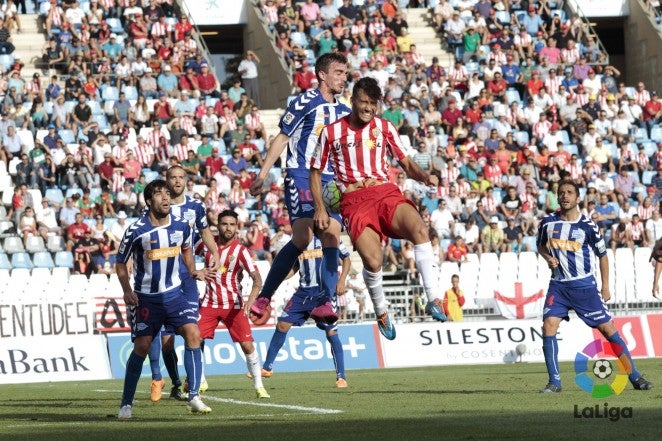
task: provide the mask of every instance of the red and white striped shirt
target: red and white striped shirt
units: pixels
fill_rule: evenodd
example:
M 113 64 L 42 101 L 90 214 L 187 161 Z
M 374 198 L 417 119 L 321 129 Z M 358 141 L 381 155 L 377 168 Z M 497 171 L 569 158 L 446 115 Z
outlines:
M 634 95 L 635 97 L 635 102 L 643 108 L 645 105 L 650 99 L 650 93 L 646 90 L 642 90 L 644 91 L 635 91 Z
M 460 198 L 466 198 L 470 192 L 471 188 L 470 184 L 469 184 L 466 180 L 461 183 L 460 182 L 456 182 L 457 193 Z
M 437 191 L 437 195 L 440 200 L 443 199 L 449 195 L 450 191 L 449 192 L 450 188 L 446 183 L 446 185 L 442 185 L 438 186 Z
M 644 227 L 644 223 L 640 221 L 641 222 L 634 223 L 630 223 L 629 228 L 630 226 L 630 229 L 631 239 L 635 241 L 639 240 L 643 238 L 645 228 Z
M 577 163 L 572 161 L 566 165 L 565 170 L 569 173 L 572 180 L 577 181 L 581 180 L 583 173 L 583 171 L 581 167 L 577 165 Z
M 644 170 L 647 169 L 650 162 L 648 157 L 647 157 L 645 152 L 642 148 L 637 155 L 636 161 L 639 167 Z
M 455 167 L 452 168 L 448 168 L 441 170 L 440 174 L 442 179 L 446 179 L 448 183 L 453 183 L 457 181 L 457 177 L 458 177 L 460 173 L 459 171 L 460 170 Z
M 558 95 L 559 91 L 559 87 L 561 84 L 562 78 L 555 76 L 554 78 L 550 77 L 545 80 L 544 83 L 548 93 L 552 96 Z
M 134 149 L 135 150 L 136 158 L 143 166 L 149 166 L 152 164 L 154 157 L 154 148 L 148 145 L 143 142 L 136 145 Z
M 651 204 L 650 206 L 646 207 L 645 207 L 643 203 L 638 205 L 637 209 L 637 213 L 642 221 L 644 222 L 652 217 L 653 211 L 655 211 L 655 206 Z
M 52 26 L 60 27 L 62 24 L 64 20 L 64 13 L 62 8 L 58 6 L 54 7 L 51 6 L 51 8 L 49 11 L 49 16 L 51 23 Z
M 541 140 L 550 132 L 551 128 L 551 123 L 547 120 L 543 121 L 539 121 L 534 124 L 533 128 L 533 132 L 534 136 L 536 136 L 537 139 Z
M 575 94 L 575 102 L 577 103 L 579 107 L 583 107 L 584 105 L 588 103 L 589 94 L 587 93 L 579 93 Z
M 485 209 L 487 213 L 493 213 L 497 211 L 497 202 L 494 196 L 485 196 L 481 200 Z
M 117 160 L 122 161 L 124 160 L 126 156 L 129 151 L 129 147 L 125 145 L 124 147 L 117 145 L 113 147 L 112 152 L 113 155 Z
M 261 118 L 259 113 L 256 113 L 254 116 L 251 112 L 244 117 L 244 122 L 246 129 L 251 130 L 257 130 L 260 126 L 261 122 Z
M 190 146 L 179 143 L 170 148 L 169 158 L 170 157 L 175 156 L 178 160 L 179 161 L 181 162 L 187 159 L 188 155 L 188 151 Z
M 359 25 L 355 24 L 351 26 L 350 31 L 351 35 L 355 36 L 366 33 L 366 25 L 364 24 Z
M 163 23 L 159 21 L 153 24 L 151 30 L 150 35 L 151 33 L 152 38 L 159 38 L 162 36 L 167 36 L 167 34 L 171 31 L 170 27 L 167 23 L 163 22 Z
M 192 117 L 185 115 L 186 116 L 181 116 L 179 119 L 181 128 L 189 135 L 194 136 L 197 132 L 197 131 L 195 127 L 195 123 Z
M 311 160 L 311 167 L 324 170 L 328 162 L 335 175 L 337 183 L 341 192 L 345 191 L 348 185 L 368 179 L 374 179 L 384 183 L 388 182 L 389 161 L 386 154 L 399 161 L 407 157 L 406 148 L 402 143 L 395 127 L 387 120 L 376 117 L 359 129 L 353 129 L 349 124 L 349 115 L 323 128 L 320 138 L 321 149 L 317 149 Z
M 99 2 L 103 7 L 104 10 L 106 10 L 114 8 L 116 5 L 116 0 L 100 0 L 100 2 Z
M 122 191 L 124 183 L 126 180 L 123 174 L 117 172 L 113 174 L 112 187 L 112 191 L 115 195 L 116 194 Z
M 201 307 L 208 307 L 220 309 L 241 309 L 243 306 L 243 300 L 241 292 L 241 282 L 245 272 L 248 274 L 258 270 L 250 257 L 250 251 L 236 239 L 224 246 L 217 245 L 221 264 L 214 280 L 206 282 L 206 286 L 205 293 L 201 302 Z M 212 253 L 201 243 L 196 250 L 197 255 L 204 253 L 205 262 L 208 266 L 212 257 Z
M 369 34 L 373 36 L 379 36 L 383 34 L 386 28 L 385 24 L 382 22 L 373 22 L 369 24 L 368 29 Z
M 459 66 L 461 67 L 457 68 L 454 66 L 449 69 L 449 79 L 456 82 L 461 81 L 465 81 L 468 77 L 468 73 L 467 69 L 463 66 Z
M 580 48 L 576 47 L 572 49 L 570 49 L 566 48 L 561 50 L 561 55 L 566 64 L 571 65 L 576 64 L 578 61 L 580 56 L 579 49 Z
M 484 174 L 485 178 L 495 185 L 499 186 L 501 183 L 503 172 L 498 164 L 491 165 L 493 164 L 489 164 L 484 167 Z

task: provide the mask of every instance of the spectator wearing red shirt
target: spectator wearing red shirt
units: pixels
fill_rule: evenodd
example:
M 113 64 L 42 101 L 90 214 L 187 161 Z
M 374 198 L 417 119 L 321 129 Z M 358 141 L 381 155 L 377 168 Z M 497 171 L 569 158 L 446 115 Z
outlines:
M 192 97 L 196 98 L 200 98 L 200 88 L 198 80 L 193 68 L 194 67 L 188 66 L 184 74 L 179 76 L 179 87 L 181 91 L 188 90 Z
M 645 122 L 649 137 L 651 136 L 651 131 L 653 126 L 659 123 L 662 119 L 662 102 L 657 95 L 656 91 L 650 92 L 651 99 L 646 102 L 644 106 L 642 115 L 644 122 Z
M 174 110 L 170 104 L 167 100 L 167 94 L 163 91 L 159 91 L 159 99 L 154 105 L 153 117 L 157 120 L 162 124 L 167 124 L 175 115 Z
M 102 189 L 112 185 L 114 169 L 115 167 L 111 153 L 104 153 L 104 161 L 99 164 L 97 168 L 101 181 Z
M 452 129 L 458 119 L 464 116 L 462 112 L 458 107 L 455 99 L 450 99 L 448 102 L 448 106 L 442 113 L 442 123 L 444 127 L 446 133 L 452 133 Z
M 492 94 L 493 98 L 502 102 L 505 102 L 505 93 L 508 87 L 508 83 L 503 79 L 501 72 L 494 72 L 494 77 L 487 85 Z
M 455 242 L 449 245 L 446 255 L 448 260 L 452 262 L 456 262 L 460 263 L 467 262 L 468 249 L 462 237 L 458 235 L 455 238 Z
M 532 76 L 527 82 L 526 86 L 529 96 L 534 97 L 544 86 L 544 82 L 540 78 L 539 71 L 533 71 Z
M 218 90 L 218 82 L 214 74 L 209 71 L 209 65 L 206 63 L 201 63 L 201 73 L 197 75 L 196 79 L 197 79 L 200 91 L 201 96 L 204 97 L 210 96 L 214 98 L 220 98 L 220 94 Z
M 221 169 L 224 164 L 223 159 L 219 155 L 219 151 L 217 147 L 213 147 L 211 156 L 206 159 L 205 163 L 206 177 L 209 178 L 213 177 L 216 173 L 220 173 Z
M 126 180 L 131 183 L 134 183 L 137 179 L 141 172 L 142 167 L 139 161 L 135 157 L 135 156 L 131 150 L 128 150 L 126 158 L 122 165 L 123 170 L 123 174 Z
M 466 122 L 472 125 L 472 126 L 480 121 L 480 115 L 483 113 L 479 106 L 478 100 L 473 100 L 471 106 L 466 112 Z
M 304 61 L 301 65 L 301 69 L 297 69 L 297 71 L 294 76 L 294 84 L 303 92 L 311 88 L 311 83 L 316 77 L 315 73 L 308 69 L 308 63 Z
M 251 142 L 251 136 L 247 134 L 244 138 L 244 142 L 235 147 L 240 150 L 242 156 L 247 162 L 251 162 L 255 165 L 256 164 L 261 167 L 263 162 L 258 148 L 255 144 Z
M 175 41 L 179 41 L 183 40 L 186 33 L 192 33 L 193 27 L 186 15 L 182 15 L 177 23 L 174 28 L 174 35 Z
M 67 241 L 66 245 L 67 251 L 71 251 L 73 247 L 77 241 L 84 238 L 86 232 L 91 231 L 91 229 L 88 225 L 83 222 L 83 214 L 78 212 L 75 216 L 75 223 L 69 226 L 67 230 Z

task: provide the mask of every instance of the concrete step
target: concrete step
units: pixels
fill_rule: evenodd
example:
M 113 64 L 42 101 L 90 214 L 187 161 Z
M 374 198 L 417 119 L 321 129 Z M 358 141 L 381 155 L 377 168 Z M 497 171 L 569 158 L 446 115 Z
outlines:
M 21 26 L 23 33 L 28 32 L 37 32 L 40 30 L 38 24 L 38 14 L 27 14 L 25 15 L 20 15 L 19 17 L 21 24 Z M 17 34 L 15 30 L 11 33 L 13 35 Z

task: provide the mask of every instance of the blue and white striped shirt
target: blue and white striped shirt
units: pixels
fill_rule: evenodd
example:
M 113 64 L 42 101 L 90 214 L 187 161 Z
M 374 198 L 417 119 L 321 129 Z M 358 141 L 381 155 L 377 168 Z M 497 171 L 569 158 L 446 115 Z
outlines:
M 321 267 L 323 254 L 321 241 L 315 236 L 308 246 L 299 257 L 299 273 L 300 279 L 299 284 L 300 288 L 318 288 L 321 283 Z M 350 253 L 346 246 L 341 242 L 339 246 L 339 253 L 340 259 L 344 259 L 348 257 Z
M 544 217 L 540 225 L 537 240 L 537 246 L 546 248 L 552 256 L 559 260 L 559 266 L 552 271 L 552 281 L 571 282 L 578 281 L 577 285 L 595 284 L 594 273 L 597 259 L 605 255 L 607 251 L 604 239 L 595 223 L 582 214 L 577 221 L 573 222 L 562 220 L 557 212 Z
M 181 257 L 181 251 L 185 248 L 190 248 L 191 238 L 191 228 L 186 221 L 171 214 L 169 224 L 165 226 L 155 226 L 151 224 L 147 213 L 128 227 L 119 248 L 117 258 L 119 262 L 126 263 L 132 256 L 134 263 L 134 292 L 146 295 L 160 295 L 181 287 L 180 268 L 183 264 Z
M 315 89 L 303 93 L 292 100 L 286 112 L 279 122 L 279 129 L 290 138 L 286 164 L 290 175 L 294 176 L 305 177 L 309 175 L 310 162 L 317 145 L 322 129 L 327 125 L 350 113 L 351 109 L 338 101 L 331 103 L 326 101 L 319 90 Z M 331 174 L 330 168 L 326 167 L 325 174 Z

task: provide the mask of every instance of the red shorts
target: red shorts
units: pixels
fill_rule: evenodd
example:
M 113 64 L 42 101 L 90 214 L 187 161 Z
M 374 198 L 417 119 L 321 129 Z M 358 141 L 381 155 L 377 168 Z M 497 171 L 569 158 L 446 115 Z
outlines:
M 248 319 L 242 309 L 226 309 L 206 307 L 201 307 L 199 310 L 200 317 L 198 321 L 198 325 L 200 330 L 201 338 L 206 339 L 213 339 L 215 330 L 221 320 L 228 330 L 233 342 L 250 342 L 254 341 Z
M 397 186 L 390 183 L 362 188 L 352 192 L 343 194 L 340 206 L 340 211 L 352 242 L 356 242 L 364 230 L 369 227 L 379 234 L 381 241 L 387 237 L 394 238 L 402 238 L 391 230 L 391 224 L 397 208 L 400 204 L 406 203 L 417 209 L 416 205 L 410 200 L 404 197 Z

